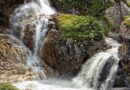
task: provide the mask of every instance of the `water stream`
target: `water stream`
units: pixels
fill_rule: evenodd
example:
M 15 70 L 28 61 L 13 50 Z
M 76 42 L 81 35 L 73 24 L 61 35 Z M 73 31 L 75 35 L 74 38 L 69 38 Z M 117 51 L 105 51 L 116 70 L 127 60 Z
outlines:
M 117 70 L 119 58 L 118 57 L 118 47 L 121 45 L 119 44 L 114 40 L 110 38 L 106 38 L 106 43 L 110 45 L 111 47 L 112 45 L 112 48 L 107 50 L 108 51 L 98 53 L 93 56 L 93 57 L 88 60 L 87 61 L 83 66 L 81 71 L 76 78 L 73 79 L 76 84 L 80 86 L 83 86 L 91 88 L 97 89 L 97 88 L 101 90 L 107 90 L 107 89 L 112 87 L 114 81 L 114 77 Z
M 70 80 L 49 79 L 41 79 L 41 78 L 34 81 L 26 81 L 21 83 L 13 84 L 21 90 L 106 90 L 112 87 L 113 86 L 114 78 L 115 74 L 117 70 L 119 58 L 118 57 L 118 48 L 120 45 L 114 40 L 110 38 L 106 38 L 106 43 L 113 47 L 112 48 L 102 52 L 95 54 L 92 58 L 88 59 L 84 65 L 83 65 L 81 70 L 78 75 L 74 78 Z M 12 27 L 14 30 L 14 32 L 18 32 L 14 29 L 18 27 L 19 27 L 22 29 L 20 35 L 19 35 L 22 42 L 23 41 L 26 34 L 25 33 L 26 26 L 34 26 L 34 33 L 35 33 L 33 37 L 34 39 L 33 52 L 30 52 L 27 63 L 32 69 L 36 74 L 41 73 L 43 70 L 44 69 L 40 67 L 39 60 L 39 54 L 41 45 L 45 45 L 42 43 L 41 42 L 43 41 L 47 31 L 48 31 L 48 20 L 47 16 L 52 15 L 56 13 L 54 9 L 52 8 L 51 7 L 48 0 L 32 0 L 32 2 L 28 3 L 26 3 L 15 10 L 14 14 L 12 15 L 11 22 Z
M 22 90 L 27 90 L 25 89 L 34 90 L 108 90 L 112 88 L 114 80 L 114 77 L 117 70 L 119 58 L 118 57 L 118 47 L 121 45 L 114 40 L 110 38 L 106 38 L 106 42 L 111 46 L 112 46 L 112 48 L 107 50 L 106 51 L 95 54 L 93 57 L 86 61 L 86 62 L 82 67 L 81 71 L 76 77 L 71 80 L 67 80 L 53 79 L 46 79 L 38 81 L 28 81 L 21 83 L 14 84 Z M 105 79 L 101 77 L 101 73 L 102 73 L 107 76 L 105 78 Z M 103 71 L 104 68 L 106 70 L 106 74 Z M 103 80 L 98 80 L 101 78 Z M 109 63 L 110 65 L 110 66 L 108 65 Z
M 26 43 L 26 39 L 31 39 L 27 41 L 34 45 L 30 45 L 33 46 L 32 51 L 30 51 L 30 53 L 28 57 L 27 64 L 27 65 L 31 67 L 34 73 L 35 72 L 37 74 L 37 78 L 39 78 L 40 79 L 45 77 L 44 72 L 43 74 L 43 69 L 40 65 L 39 59 L 40 51 L 41 47 L 45 44 L 43 43 L 42 43 L 46 34 L 48 31 L 48 17 L 56 13 L 54 9 L 50 7 L 50 5 L 49 0 L 33 0 L 27 4 L 25 0 L 25 4 L 17 8 L 12 15 L 10 20 L 12 29 L 13 31 L 12 33 L 16 36 L 20 38 L 20 40 L 24 43 Z M 29 35 L 25 32 L 32 33 Z M 19 32 L 20 32 L 20 34 L 16 33 Z M 20 30 L 20 31 L 17 30 L 21 29 Z

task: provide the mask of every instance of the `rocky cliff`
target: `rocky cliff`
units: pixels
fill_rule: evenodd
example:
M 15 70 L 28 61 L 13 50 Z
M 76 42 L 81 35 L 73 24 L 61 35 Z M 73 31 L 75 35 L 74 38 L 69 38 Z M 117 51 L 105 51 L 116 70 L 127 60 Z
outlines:
M 2 24 L 7 25 L 9 25 L 9 20 L 11 15 L 16 8 L 20 5 L 24 3 L 24 0 L 1 0 L 0 3 L 0 24 L 4 25 Z
M 79 71 L 83 63 L 87 61 L 86 60 L 96 53 L 100 51 L 105 50 L 107 46 L 104 42 L 103 40 L 99 42 L 100 41 L 86 41 L 82 42 L 74 41 L 70 39 L 65 39 L 61 37 L 60 32 L 60 31 L 53 29 L 51 29 L 48 33 L 48 34 L 44 43 L 44 45 L 42 49 L 42 52 L 41 57 L 43 61 L 43 67 L 45 63 L 48 67 L 50 67 L 54 72 L 58 72 L 58 73 L 60 76 L 65 75 L 76 75 Z M 51 73 L 53 72 L 48 72 Z M 47 68 L 46 66 L 45 68 Z
M 130 49 L 130 44 L 129 40 L 130 42 L 129 33 L 130 35 L 129 26 L 129 18 L 126 19 L 121 23 L 120 28 L 120 32 L 119 30 L 121 41 L 121 45 L 119 49 L 119 54 L 120 58 L 119 67 L 117 73 L 117 79 L 116 77 L 117 80 L 115 85 L 118 86 L 122 87 L 126 86 L 129 87 L 130 79 L 130 70 L 129 72 L 130 66 L 130 59 L 129 61 L 130 57 L 130 51 L 129 53 Z
M 26 66 L 27 61 L 26 61 L 28 57 L 29 52 L 26 47 L 25 49 L 23 45 L 23 47 L 19 45 L 22 43 L 17 39 L 14 37 L 10 35 L 6 35 L 0 34 L 0 82 L 17 82 L 22 81 L 33 78 L 30 76 L 33 76 L 33 74 L 29 68 L 30 67 Z

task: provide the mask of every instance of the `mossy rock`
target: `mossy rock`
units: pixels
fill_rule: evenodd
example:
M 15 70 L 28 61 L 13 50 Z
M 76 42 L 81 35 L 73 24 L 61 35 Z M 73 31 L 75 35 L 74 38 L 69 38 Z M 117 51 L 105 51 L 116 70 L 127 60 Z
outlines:
M 104 31 L 97 20 L 93 17 L 89 16 L 80 16 L 69 14 L 59 14 L 57 18 L 57 21 L 61 31 L 62 37 L 66 38 L 70 38 L 74 40 L 78 40 L 80 41 L 94 39 L 99 40 L 103 39 L 104 34 L 103 33 Z
M 124 23 L 127 28 L 130 28 L 130 16 L 125 16 L 124 19 L 123 23 Z
M 18 89 L 14 86 L 8 83 L 0 83 L 0 90 L 20 90 Z

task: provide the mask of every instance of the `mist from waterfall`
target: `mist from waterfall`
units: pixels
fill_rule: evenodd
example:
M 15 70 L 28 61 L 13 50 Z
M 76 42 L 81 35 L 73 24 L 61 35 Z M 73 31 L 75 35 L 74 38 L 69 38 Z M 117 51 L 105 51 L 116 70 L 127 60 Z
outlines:
M 20 28 L 21 29 L 20 34 L 19 36 L 18 34 L 18 36 L 23 43 L 25 43 L 24 40 L 26 36 L 27 29 L 33 27 L 32 31 L 28 30 L 28 32 L 32 32 L 32 36 L 31 34 L 33 40 L 28 42 L 35 42 L 31 44 L 33 44 L 33 48 L 32 52 L 31 49 L 28 57 L 27 64 L 27 65 L 31 67 L 34 72 L 39 76 L 36 77 L 41 78 L 45 76 L 43 72 L 43 70 L 40 65 L 39 63 L 40 57 L 39 59 L 40 51 L 41 48 L 43 44 L 44 46 L 44 43 L 42 43 L 46 34 L 48 31 L 48 18 L 49 16 L 54 14 L 56 13 L 54 9 L 50 6 L 49 0 L 32 0 L 32 2 L 27 3 L 26 0 L 25 0 L 25 4 L 16 9 L 12 15 L 10 20 L 12 29 L 13 31 L 13 35 L 14 33 L 16 37 L 17 36 L 17 32 L 19 31 L 16 31 Z M 34 36 L 33 34 L 34 32 Z

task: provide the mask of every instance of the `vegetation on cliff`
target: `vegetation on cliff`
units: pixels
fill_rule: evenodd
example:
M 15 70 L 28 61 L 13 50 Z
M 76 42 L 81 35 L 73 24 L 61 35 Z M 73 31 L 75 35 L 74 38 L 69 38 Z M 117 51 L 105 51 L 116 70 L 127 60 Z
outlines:
M 63 7 L 68 9 L 69 11 L 70 9 L 74 11 L 78 14 L 87 14 L 97 16 L 102 15 L 102 14 L 104 10 L 114 4 L 109 0 L 105 1 L 107 0 L 57 0 L 64 5 L 63 6 Z
M 93 17 L 89 16 L 80 16 L 69 14 L 59 14 L 57 20 L 58 20 L 58 24 L 60 28 L 63 38 L 64 37 L 70 38 L 74 40 L 78 40 L 83 41 L 81 40 L 96 39 L 102 39 L 103 37 L 103 32 L 104 32 L 102 28 L 99 24 L 97 20 Z
M 16 87 L 8 83 L 0 83 L 0 90 L 18 90 Z

